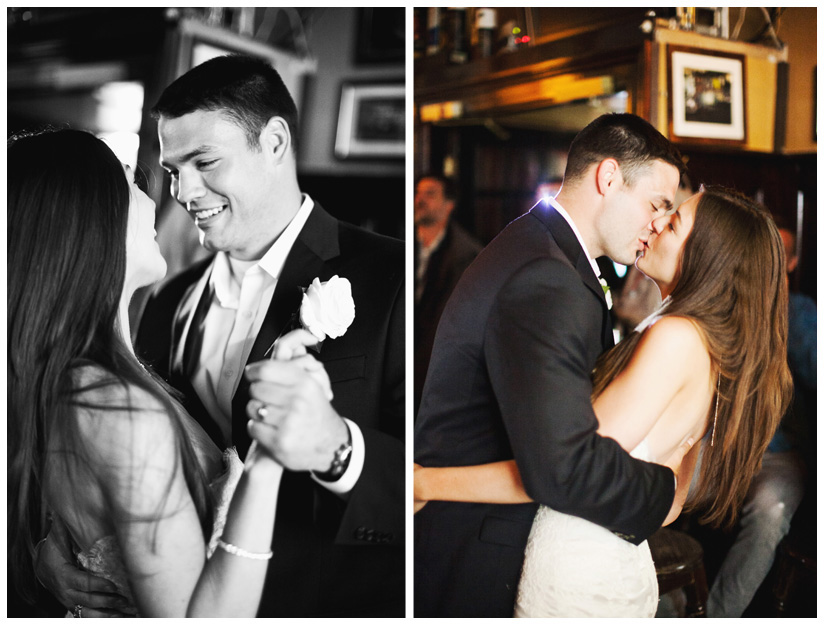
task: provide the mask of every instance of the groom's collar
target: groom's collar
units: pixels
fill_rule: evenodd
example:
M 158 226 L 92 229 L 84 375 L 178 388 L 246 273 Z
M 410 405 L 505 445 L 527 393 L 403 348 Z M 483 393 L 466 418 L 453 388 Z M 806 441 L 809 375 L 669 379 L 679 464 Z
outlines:
M 555 198 L 551 197 L 542 201 L 553 207 L 564 219 L 570 227 L 577 239 L 579 244 L 592 268 L 596 277 L 600 278 L 601 272 L 596 261 L 589 252 L 587 247 L 581 234 L 572 218 L 562 206 L 558 202 Z
M 593 267 L 581 242 L 570 223 L 554 205 L 544 201 L 540 201 L 531 209 L 530 214 L 536 217 L 547 229 L 561 250 L 569 260 L 571 264 L 579 270 L 584 280 L 589 283 L 588 277 L 596 278 Z M 598 284 L 598 280 L 594 280 L 594 284 Z
M 260 259 L 252 261 L 239 261 L 230 258 L 228 253 L 220 251 L 216 254 L 210 281 L 219 300 L 223 303 L 237 300 L 237 295 L 232 287 L 233 279 L 240 284 L 244 273 L 256 265 L 272 278 L 277 280 L 292 248 L 314 208 L 315 204 L 308 195 L 303 195 L 302 203 L 298 211 L 284 230 Z

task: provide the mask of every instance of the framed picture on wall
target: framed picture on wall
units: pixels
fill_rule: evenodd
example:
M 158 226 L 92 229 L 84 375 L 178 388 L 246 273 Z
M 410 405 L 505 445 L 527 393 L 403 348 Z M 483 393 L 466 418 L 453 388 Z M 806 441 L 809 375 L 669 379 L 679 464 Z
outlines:
M 744 144 L 746 140 L 746 113 L 744 77 L 745 63 L 743 56 L 704 51 L 695 49 L 668 46 L 668 64 L 670 91 L 670 127 L 671 139 L 675 141 L 683 140 L 714 143 Z
M 405 88 L 403 83 L 374 84 L 370 83 L 344 83 L 342 88 L 334 152 L 336 157 L 344 159 L 357 158 L 403 158 L 405 154 Z

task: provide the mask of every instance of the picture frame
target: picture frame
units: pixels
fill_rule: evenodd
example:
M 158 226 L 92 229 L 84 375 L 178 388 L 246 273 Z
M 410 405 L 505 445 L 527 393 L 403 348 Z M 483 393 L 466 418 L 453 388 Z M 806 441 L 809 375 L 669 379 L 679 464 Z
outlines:
M 669 111 L 670 115 L 669 131 L 673 141 L 737 145 L 745 145 L 747 138 L 745 88 L 745 57 L 740 55 L 712 52 L 692 48 L 668 46 Z
M 405 116 L 406 110 L 405 87 L 403 83 L 360 83 L 344 82 L 342 88 L 334 152 L 336 157 L 342 159 L 365 158 L 405 158 Z

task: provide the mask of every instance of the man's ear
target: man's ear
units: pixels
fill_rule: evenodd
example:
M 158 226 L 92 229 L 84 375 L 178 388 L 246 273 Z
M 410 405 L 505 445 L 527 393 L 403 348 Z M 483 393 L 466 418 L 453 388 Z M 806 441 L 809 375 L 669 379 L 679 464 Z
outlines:
M 273 116 L 269 120 L 261 132 L 260 141 L 263 149 L 273 155 L 278 162 L 286 156 L 291 154 L 291 136 L 289 128 L 285 120 L 279 116 Z
M 598 193 L 605 196 L 609 191 L 614 190 L 622 183 L 622 177 L 618 162 L 612 158 L 606 158 L 597 165 L 596 172 L 596 182 Z

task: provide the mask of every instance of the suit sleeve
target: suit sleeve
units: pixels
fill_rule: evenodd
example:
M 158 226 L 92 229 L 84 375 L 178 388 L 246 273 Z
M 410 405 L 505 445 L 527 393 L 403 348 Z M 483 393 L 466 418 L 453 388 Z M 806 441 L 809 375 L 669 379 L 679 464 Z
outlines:
M 600 345 L 602 305 L 572 268 L 550 258 L 540 258 L 521 268 L 502 289 L 493 306 L 485 333 L 485 349 L 488 371 L 524 484 L 530 497 L 559 511 L 581 517 L 610 529 L 633 543 L 639 543 L 659 528 L 673 502 L 674 474 L 667 468 L 634 459 L 613 440 L 596 435 L 598 423 L 591 404 L 590 370 L 595 359 L 592 347 Z
M 404 546 L 405 480 L 406 469 L 404 443 L 405 414 L 405 313 L 404 284 L 402 279 L 399 284 L 389 313 L 378 426 L 374 427 L 360 425 L 365 444 L 365 459 L 360 478 L 351 492 L 336 538 L 336 542 L 362 544 L 364 540 L 374 543 L 399 547 Z

